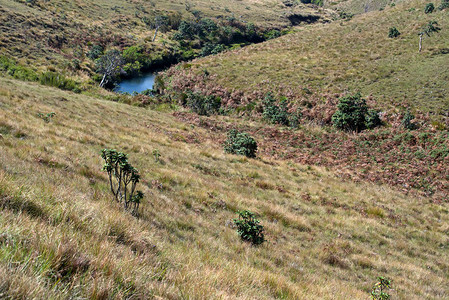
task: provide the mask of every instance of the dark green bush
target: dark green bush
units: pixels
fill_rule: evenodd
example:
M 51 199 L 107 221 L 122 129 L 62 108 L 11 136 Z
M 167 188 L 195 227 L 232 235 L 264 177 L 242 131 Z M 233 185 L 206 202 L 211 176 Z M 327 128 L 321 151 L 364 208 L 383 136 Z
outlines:
M 434 4 L 432 3 L 428 3 L 427 5 L 426 3 L 425 9 L 425 13 L 428 14 L 433 12 L 435 8 Z
M 187 92 L 186 106 L 190 108 L 194 112 L 198 114 L 207 116 L 212 114 L 216 114 L 219 112 L 221 105 L 221 100 L 219 97 L 211 95 L 205 96 L 199 93 L 195 92 Z
M 258 245 L 262 244 L 265 240 L 264 235 L 264 227 L 259 224 L 260 222 L 256 217 L 254 213 L 249 211 L 245 210 L 238 212 L 239 218 L 233 220 L 235 225 L 237 226 L 237 231 L 242 240 L 249 242 L 254 245 Z
M 340 102 L 337 107 L 338 109 L 332 117 L 332 121 L 335 127 L 343 130 L 352 131 L 356 131 L 358 132 L 368 128 L 370 129 L 380 125 L 380 120 L 377 111 L 373 110 L 369 110 L 367 105 L 365 99 L 362 99 L 360 92 L 355 94 L 347 96 L 340 98 Z
M 287 98 L 283 97 L 281 99 L 278 106 L 276 103 L 276 100 L 271 93 L 268 93 L 265 98 L 263 102 L 263 117 L 267 120 L 273 124 L 278 124 L 293 127 L 295 128 L 299 126 L 300 115 L 297 113 L 289 113 L 288 108 Z
M 213 55 L 217 54 L 226 50 L 226 46 L 222 44 L 218 44 L 208 43 L 202 47 L 200 55 L 202 56 L 206 56 Z
M 367 129 L 372 129 L 374 128 L 382 125 L 382 122 L 379 116 L 379 112 L 377 110 L 373 109 L 369 109 L 367 114 L 365 117 L 365 125 Z
M 256 157 L 257 147 L 258 149 L 257 142 L 249 134 L 238 131 L 234 129 L 229 131 L 227 139 L 224 144 L 224 151 L 227 153 L 243 155 L 247 157 L 252 158 Z
M 111 191 L 116 201 L 122 204 L 126 210 L 131 210 L 132 214 L 137 214 L 139 206 L 144 195 L 141 191 L 136 191 L 136 186 L 140 179 L 140 175 L 137 169 L 136 169 L 128 162 L 127 154 L 111 149 L 103 149 L 101 155 L 104 160 L 103 170 L 107 172 Z
M 314 4 L 318 6 L 323 6 L 324 2 L 323 0 L 300 0 L 301 3 L 307 4 L 311 3 L 309 4 Z
M 409 111 L 407 111 L 404 115 L 404 116 L 401 123 L 402 123 L 402 125 L 405 129 L 412 130 L 416 129 L 416 124 L 412 122 L 415 118 L 415 116 Z
M 104 49 L 101 45 L 93 45 L 89 52 L 88 52 L 86 56 L 92 60 L 96 60 L 97 59 L 102 55 L 103 55 Z
M 389 27 L 389 32 L 388 37 L 390 38 L 394 38 L 399 36 L 400 34 L 400 33 L 396 27 L 391 27 L 390 29 Z
M 263 35 L 266 40 L 268 40 L 276 38 L 281 36 L 281 32 L 280 31 L 276 29 L 271 29 L 273 30 L 270 30 L 264 33 L 264 35 Z

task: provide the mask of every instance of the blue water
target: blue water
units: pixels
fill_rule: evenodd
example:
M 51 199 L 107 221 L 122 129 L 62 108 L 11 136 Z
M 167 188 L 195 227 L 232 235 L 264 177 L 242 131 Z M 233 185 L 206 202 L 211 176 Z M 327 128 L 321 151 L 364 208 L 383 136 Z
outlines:
M 134 92 L 140 93 L 141 92 L 148 89 L 152 89 L 154 84 L 154 80 L 157 74 L 153 73 L 144 73 L 142 75 L 121 81 L 117 86 L 115 90 L 117 92 L 126 93 L 124 92 L 132 94 Z

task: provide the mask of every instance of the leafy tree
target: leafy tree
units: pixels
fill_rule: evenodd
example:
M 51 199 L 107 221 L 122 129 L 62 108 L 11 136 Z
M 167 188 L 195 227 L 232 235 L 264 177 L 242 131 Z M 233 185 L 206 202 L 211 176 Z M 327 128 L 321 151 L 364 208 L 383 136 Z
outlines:
M 100 87 L 104 87 L 108 82 L 109 78 L 115 77 L 123 71 L 124 61 L 121 54 L 118 50 L 111 50 L 107 52 L 96 61 L 97 71 L 103 75 L 102 79 L 100 83 Z
M 390 38 L 394 38 L 399 36 L 400 34 L 400 33 L 396 27 L 391 27 L 390 29 L 389 27 L 389 32 L 388 37 Z
M 430 37 L 431 35 L 432 34 L 436 32 L 437 33 L 442 29 L 438 27 L 438 23 L 435 21 L 431 21 L 423 27 L 422 28 L 418 35 L 419 35 L 419 52 L 421 52 L 422 48 L 422 44 L 423 36 L 426 35 Z
M 425 7 L 425 13 L 428 14 L 433 12 L 435 8 L 434 4 L 432 3 L 428 3 Z
M 264 235 L 264 227 L 258 223 L 261 222 L 256 218 L 255 214 L 247 210 L 237 212 L 240 218 L 236 219 L 233 219 L 234 223 L 237 227 L 237 231 L 242 240 L 252 243 L 254 245 L 258 245 L 262 244 L 265 240 Z
M 229 130 L 227 139 L 224 144 L 224 151 L 227 153 L 243 155 L 247 157 L 252 158 L 256 157 L 257 147 L 258 149 L 257 142 L 249 134 L 238 131 L 234 129 L 230 131 Z
M 372 289 L 371 294 L 373 300 L 386 300 L 390 299 L 390 295 L 387 292 L 388 289 L 391 289 L 391 281 L 388 279 L 384 277 L 380 276 L 379 278 L 378 276 L 378 282 L 374 285 Z
M 351 95 L 344 97 L 340 98 L 340 101 L 337 107 L 338 109 L 332 117 L 332 121 L 337 128 L 350 131 L 360 131 L 366 128 L 365 119 L 368 112 L 368 107 L 365 100 L 361 98 L 361 93 L 356 93 L 355 95 Z
M 108 174 L 110 189 L 116 201 L 122 204 L 126 210 L 131 210 L 133 214 L 137 213 L 139 206 L 144 195 L 141 191 L 136 191 L 136 187 L 140 180 L 140 175 L 137 169 L 136 169 L 128 162 L 127 154 L 111 149 L 102 149 L 101 156 L 104 160 L 103 170 L 107 172 Z

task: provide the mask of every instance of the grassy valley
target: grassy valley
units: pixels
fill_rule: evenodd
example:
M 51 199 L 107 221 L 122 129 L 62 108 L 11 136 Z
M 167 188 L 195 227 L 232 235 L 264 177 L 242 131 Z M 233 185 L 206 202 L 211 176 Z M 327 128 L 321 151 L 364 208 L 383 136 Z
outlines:
M 288 0 L 210 1 L 86 1 L 0 0 L 0 299 L 369 299 L 379 276 L 391 280 L 391 288 L 384 290 L 394 299 L 449 299 L 449 177 L 449 99 L 447 94 L 449 34 L 448 7 L 425 13 L 426 1 L 301 1 Z M 138 170 L 138 188 L 144 195 L 136 214 L 115 201 L 101 154 L 103 149 L 115 149 L 128 154 L 129 163 Z M 111 90 L 115 81 L 163 66 L 168 68 L 155 78 L 155 86 L 140 94 L 117 94 Z M 265 233 L 259 246 L 245 241 L 235 220 L 245 210 L 255 213 Z M 441 29 L 425 34 L 422 27 L 431 23 Z M 419 32 L 423 32 L 423 50 L 418 52 Z M 107 66 L 108 59 L 118 62 L 114 67 Z M 107 77 L 106 89 L 98 86 Z M 121 170 L 131 167 L 122 161 Z
M 214 77 L 207 84 L 214 84 L 230 91 L 244 91 L 251 100 L 258 100 L 250 96 L 254 91 L 275 92 L 289 97 L 291 101 L 299 101 L 306 97 L 304 90 L 317 93 L 320 98 L 323 94 L 360 91 L 364 96 L 373 95 L 380 108 L 387 109 L 403 104 L 409 105 L 414 109 L 432 113 L 437 116 L 446 116 L 449 106 L 447 87 L 448 70 L 446 66 L 449 37 L 447 11 L 436 11 L 432 14 L 424 14 L 425 1 L 409 1 L 393 7 L 388 7 L 384 10 L 357 16 L 348 21 L 341 21 L 320 25 L 312 25 L 300 29 L 295 33 L 265 43 L 244 48 L 240 50 L 205 59 L 189 64 L 187 71 L 199 75 L 205 70 Z M 420 28 L 431 20 L 436 20 L 442 29 L 439 33 L 424 38 L 422 53 L 418 53 L 418 35 Z M 389 27 L 395 27 L 402 33 L 396 38 L 388 38 Z
M 221 146 L 208 130 L 180 122 L 170 114 L 112 102 L 9 79 L 1 79 L 0 202 L 2 209 L 0 220 L 0 252 L 1 276 L 0 293 L 3 297 L 16 299 L 35 298 L 170 298 L 268 299 L 273 298 L 296 299 L 306 297 L 328 299 L 367 298 L 377 275 L 387 276 L 393 280 L 395 298 L 447 298 L 448 266 L 444 258 L 448 250 L 449 208 L 446 203 L 437 204 L 420 197 L 407 196 L 386 186 L 343 180 L 324 168 L 273 159 L 262 152 L 257 159 L 224 154 Z M 146 195 L 138 218 L 124 212 L 113 201 L 109 191 L 106 173 L 101 172 L 100 150 L 107 147 L 120 149 L 128 153 L 132 162 L 142 173 L 142 188 Z M 249 209 L 257 213 L 266 229 L 267 242 L 256 248 L 239 240 L 231 221 L 240 209 Z M 38 114 L 48 112 L 56 113 L 47 124 Z M 152 155 L 156 148 L 161 156 L 158 163 Z

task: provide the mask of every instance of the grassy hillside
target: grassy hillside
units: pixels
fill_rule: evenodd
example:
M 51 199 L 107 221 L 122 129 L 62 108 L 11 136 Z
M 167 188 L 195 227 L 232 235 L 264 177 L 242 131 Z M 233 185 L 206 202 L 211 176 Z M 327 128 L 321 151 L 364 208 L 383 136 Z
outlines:
M 205 79 L 208 85 L 223 88 L 230 92 L 242 91 L 250 101 L 258 100 L 253 94 L 260 91 L 265 92 L 271 91 L 285 95 L 295 103 L 307 98 L 306 92 L 318 93 L 318 97 L 324 98 L 326 94 L 361 91 L 364 96 L 373 95 L 378 107 L 384 111 L 406 103 L 414 109 L 432 113 L 437 119 L 447 115 L 449 107 L 449 95 L 447 91 L 449 35 L 449 20 L 447 10 L 424 14 L 424 8 L 427 2 L 414 0 L 378 11 L 356 16 L 351 21 L 340 21 L 327 24 L 313 25 L 299 29 L 297 33 L 287 35 L 265 43 L 246 47 L 240 50 L 196 61 L 187 67 L 180 68 L 180 75 L 173 78 L 186 78 L 186 73 L 201 74 L 206 70 L 213 80 Z M 432 20 L 437 21 L 442 30 L 430 37 L 424 36 L 422 53 L 418 53 L 418 35 L 420 28 Z M 389 28 L 395 26 L 402 34 L 396 38 L 388 38 Z M 193 81 L 192 85 L 199 84 Z
M 160 32 L 156 41 L 151 42 L 155 31 L 145 20 L 154 20 L 158 15 L 179 13 L 182 19 L 193 18 L 192 12 L 200 11 L 202 16 L 220 20 L 230 17 L 245 23 L 251 22 L 260 27 L 267 28 L 283 28 L 293 25 L 288 17 L 292 15 L 320 15 L 327 21 L 329 13 L 324 10 L 300 4 L 290 7 L 285 6 L 281 0 L 233 1 L 214 0 L 210 1 L 193 0 L 189 1 L 121 1 L 117 0 L 107 1 L 84 1 L 0 0 L 0 53 L 19 59 L 25 64 L 42 69 L 53 68 L 67 73 L 79 79 L 87 80 L 86 75 L 90 71 L 88 61 L 85 55 L 93 44 L 102 44 L 103 46 L 124 48 L 134 45 L 146 44 L 149 52 L 156 56 L 166 51 L 173 51 L 173 41 L 169 40 L 167 34 Z M 79 59 L 83 72 L 77 72 L 72 65 L 72 59 Z
M 0 77 L 0 298 L 23 299 L 109 298 L 224 299 L 349 299 L 367 299 L 377 275 L 392 278 L 394 290 L 390 292 L 395 299 L 432 299 L 448 297 L 449 265 L 445 258 L 449 253 L 449 207 L 447 202 L 436 204 L 427 199 L 404 195 L 385 186 L 345 181 L 323 168 L 272 159 L 261 145 L 259 159 L 250 159 L 225 154 L 215 135 L 225 134 L 182 122 L 170 114 L 126 105 Z M 114 148 L 129 153 L 131 163 L 143 174 L 141 186 L 146 195 L 138 219 L 125 212 L 113 202 L 99 156 L 101 148 Z M 239 209 L 249 209 L 257 213 L 267 232 L 267 242 L 256 248 L 241 241 L 230 221 Z M 47 123 L 37 114 L 54 112 L 55 116 Z M 157 148 L 164 162 L 156 162 L 152 154 Z

